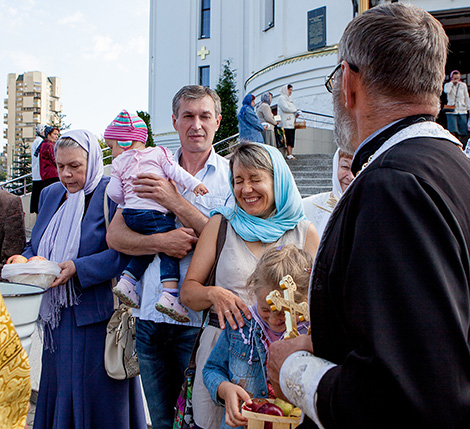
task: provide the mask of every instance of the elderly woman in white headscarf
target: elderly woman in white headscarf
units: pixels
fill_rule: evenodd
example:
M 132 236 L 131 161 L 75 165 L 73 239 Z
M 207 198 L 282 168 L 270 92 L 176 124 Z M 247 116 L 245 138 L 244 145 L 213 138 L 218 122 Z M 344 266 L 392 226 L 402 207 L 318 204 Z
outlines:
M 34 425 L 35 429 L 66 428 L 146 428 L 141 392 L 137 379 L 118 381 L 110 378 L 104 368 L 104 348 L 107 324 L 113 312 L 113 298 L 111 290 L 111 279 L 120 273 L 127 263 L 127 257 L 107 248 L 104 197 L 109 177 L 103 177 L 102 152 L 96 137 L 85 129 L 65 132 L 54 148 L 60 181 L 43 190 L 40 197 L 38 217 L 24 253 L 26 257 L 38 255 L 58 263 L 62 270 L 60 275 L 44 295 L 40 310 L 39 322 L 44 334 L 44 348 L 42 358 L 42 370 Z M 114 215 L 116 205 L 108 199 L 110 218 Z
M 346 153 L 338 149 L 335 154 L 332 162 L 333 166 L 332 179 L 332 191 L 316 194 L 303 199 L 304 213 L 308 220 L 313 223 L 320 237 L 321 238 L 331 213 L 339 199 L 352 181 L 354 177 L 351 171 L 352 155 Z
M 265 130 L 262 132 L 265 144 L 276 147 L 276 143 L 275 139 L 274 128 L 278 123 L 275 119 L 270 106 L 272 101 L 273 95 L 269 92 L 264 92 L 260 98 L 261 102 L 258 106 L 256 112 L 261 124 L 265 126 Z

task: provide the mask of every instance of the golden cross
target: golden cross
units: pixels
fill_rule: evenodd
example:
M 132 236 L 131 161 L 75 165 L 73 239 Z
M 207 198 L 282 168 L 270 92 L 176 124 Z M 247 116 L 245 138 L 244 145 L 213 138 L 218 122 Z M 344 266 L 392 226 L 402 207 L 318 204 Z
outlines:
M 281 279 L 280 284 L 284 297 L 282 297 L 280 292 L 276 290 L 269 293 L 266 299 L 267 303 L 271 306 L 271 311 L 280 311 L 284 310 L 285 314 L 286 332 L 285 339 L 297 337 L 299 335 L 297 329 L 297 314 L 299 317 L 300 321 L 309 321 L 309 310 L 308 305 L 305 301 L 299 304 L 295 302 L 294 295 L 294 291 L 298 288 L 290 275 L 287 275 Z
M 205 60 L 206 56 L 210 54 L 210 51 L 204 46 L 203 46 L 200 48 L 202 49 L 197 52 L 197 55 L 201 57 L 201 60 Z

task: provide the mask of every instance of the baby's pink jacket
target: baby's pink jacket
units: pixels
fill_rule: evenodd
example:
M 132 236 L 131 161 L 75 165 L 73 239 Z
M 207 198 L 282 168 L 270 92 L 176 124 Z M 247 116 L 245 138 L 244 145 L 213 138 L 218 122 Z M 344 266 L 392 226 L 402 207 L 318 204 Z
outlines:
M 130 149 L 124 152 L 113 160 L 111 177 L 107 193 L 112 200 L 121 205 L 122 208 L 157 210 L 163 213 L 168 213 L 167 209 L 152 199 L 138 197 L 134 191 L 133 181 L 139 173 L 152 173 L 167 179 L 171 179 L 181 186 L 192 191 L 198 185 L 203 183 L 190 174 L 179 165 L 174 159 L 170 150 L 161 146 L 145 148 L 144 150 Z

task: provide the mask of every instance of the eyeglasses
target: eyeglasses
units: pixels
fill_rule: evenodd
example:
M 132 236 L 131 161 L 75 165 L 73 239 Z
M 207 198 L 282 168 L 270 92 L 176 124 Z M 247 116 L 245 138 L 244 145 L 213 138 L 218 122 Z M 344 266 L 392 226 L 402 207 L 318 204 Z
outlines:
M 335 75 L 337 71 L 341 68 L 342 62 L 336 65 L 336 66 L 330 74 L 330 75 L 326 77 L 325 82 L 325 86 L 328 92 L 332 93 L 333 91 L 333 87 Z M 349 67 L 350 67 L 353 72 L 359 72 L 359 68 L 353 64 L 352 64 L 348 62 Z

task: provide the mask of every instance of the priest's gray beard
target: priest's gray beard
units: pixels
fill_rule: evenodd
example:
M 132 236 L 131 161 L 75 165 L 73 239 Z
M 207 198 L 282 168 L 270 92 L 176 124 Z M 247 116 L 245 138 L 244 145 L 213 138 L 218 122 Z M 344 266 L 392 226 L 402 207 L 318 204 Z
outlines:
M 349 154 L 353 155 L 355 151 L 352 143 L 355 130 L 354 123 L 347 110 L 341 102 L 340 91 L 339 85 L 333 89 L 333 103 L 335 123 L 334 124 L 334 141 L 341 150 Z

